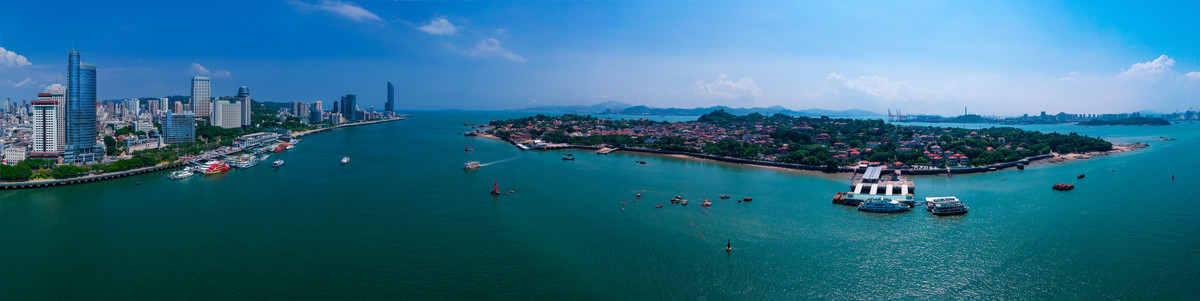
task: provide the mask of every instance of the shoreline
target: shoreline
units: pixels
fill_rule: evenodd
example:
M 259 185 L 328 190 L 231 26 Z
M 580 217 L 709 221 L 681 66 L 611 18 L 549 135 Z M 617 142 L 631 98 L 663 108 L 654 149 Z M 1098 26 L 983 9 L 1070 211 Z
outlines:
M 1126 152 L 1146 148 L 1148 144 L 1137 142 L 1126 144 L 1113 144 L 1113 150 L 1099 152 L 1077 153 L 1052 153 L 1033 156 L 1014 161 L 998 163 L 984 166 L 957 167 L 925 169 L 908 168 L 898 170 L 905 175 L 935 175 L 980 173 L 1001 170 L 1018 166 L 1052 163 L 1062 163 L 1074 160 L 1080 160 Z M 844 173 L 855 173 L 857 168 L 845 166 L 839 166 L 837 171 L 833 172 L 827 171 L 824 166 L 807 165 L 752 159 L 726 157 L 697 153 L 681 152 L 639 148 L 617 148 L 612 151 L 619 151 L 643 154 L 660 155 L 675 158 L 685 158 L 695 160 L 712 161 L 754 167 L 809 173 L 839 174 Z M 531 149 L 547 150 L 554 149 L 574 149 L 598 151 L 603 148 L 598 146 L 564 145 L 559 145 L 536 148 L 523 147 L 514 141 L 479 132 L 478 137 L 482 137 L 501 140 L 524 150 Z M 885 167 L 884 172 L 891 172 L 897 170 Z
M 164 163 L 152 166 L 144 167 L 109 173 L 91 175 L 65 179 L 44 179 L 30 180 L 19 182 L 0 182 L 0 190 L 14 190 L 40 188 L 72 185 L 95 182 L 160 171 L 170 169 L 188 164 L 190 161 L 177 160 L 172 162 Z M 326 132 L 337 128 L 366 125 L 399 120 L 404 120 L 404 117 L 393 118 L 376 120 L 335 126 L 326 128 L 304 131 L 298 134 L 293 137 L 300 137 L 322 132 Z

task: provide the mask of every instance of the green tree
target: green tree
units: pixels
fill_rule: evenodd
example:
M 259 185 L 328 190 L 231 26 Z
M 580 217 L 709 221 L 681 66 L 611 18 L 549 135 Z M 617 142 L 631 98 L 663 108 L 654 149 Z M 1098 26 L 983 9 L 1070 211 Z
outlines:
M 32 170 L 28 166 L 20 165 L 12 166 L 4 165 L 0 165 L 0 180 L 9 181 L 25 181 L 29 179 L 33 174 Z

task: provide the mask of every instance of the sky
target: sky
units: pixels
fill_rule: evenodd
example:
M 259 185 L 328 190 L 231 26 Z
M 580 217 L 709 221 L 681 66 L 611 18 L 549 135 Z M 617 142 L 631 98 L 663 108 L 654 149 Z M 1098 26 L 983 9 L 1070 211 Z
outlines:
M 189 95 L 191 76 L 211 76 L 214 95 L 234 95 L 238 86 L 249 86 L 256 101 L 334 101 L 346 94 L 357 94 L 360 107 L 382 109 L 388 80 L 396 86 L 397 109 L 509 109 L 551 105 L 588 105 L 609 101 L 658 107 L 691 107 L 725 105 L 734 107 L 781 106 L 793 109 L 862 109 L 882 113 L 890 109 L 912 114 L 960 115 L 964 109 L 973 114 L 1007 116 L 1037 112 L 1109 113 L 1151 110 L 1167 113 L 1200 108 L 1200 41 L 1194 33 L 1200 19 L 1200 2 L 914 1 L 654 2 L 481 2 L 289 0 L 231 1 L 0 1 L 0 99 L 32 99 L 47 85 L 65 80 L 67 51 L 80 50 L 84 61 L 97 65 L 99 99 Z

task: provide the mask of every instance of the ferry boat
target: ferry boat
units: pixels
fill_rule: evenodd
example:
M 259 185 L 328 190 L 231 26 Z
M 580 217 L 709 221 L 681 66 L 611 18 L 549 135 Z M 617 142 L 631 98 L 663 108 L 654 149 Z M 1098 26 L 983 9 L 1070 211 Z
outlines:
M 273 162 L 272 167 L 274 168 L 278 168 L 284 165 L 285 161 L 283 160 L 277 160 Z
M 463 169 L 466 170 L 478 169 L 481 165 L 478 161 L 470 161 L 465 163 Z
M 185 169 L 173 172 L 168 175 L 169 180 L 170 179 L 180 179 L 189 177 L 195 174 L 191 170 L 187 168 L 185 168 Z
M 344 156 L 340 161 L 340 164 L 345 165 L 343 164 L 348 164 L 350 160 L 348 156 Z
M 217 160 L 212 160 L 205 163 L 200 167 L 202 172 L 205 174 L 214 174 L 224 172 L 229 170 L 230 166 L 225 163 L 225 162 Z
M 926 197 L 926 210 L 938 216 L 957 215 L 966 214 L 969 208 L 954 196 L 950 196 L 946 197 Z
M 860 211 L 882 213 L 892 213 L 908 211 L 912 208 L 898 201 L 884 198 L 871 198 L 863 201 L 857 208 Z

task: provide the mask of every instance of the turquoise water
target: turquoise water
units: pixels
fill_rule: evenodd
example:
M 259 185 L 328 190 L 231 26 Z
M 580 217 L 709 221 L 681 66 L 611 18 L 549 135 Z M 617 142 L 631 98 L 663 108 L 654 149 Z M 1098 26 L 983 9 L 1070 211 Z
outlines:
M 1200 293 L 1200 218 L 1193 190 L 1200 186 L 1200 125 L 1184 124 L 1165 127 L 1081 127 L 1070 125 L 1035 126 L 1040 130 L 1074 131 L 1120 142 L 1149 141 L 1148 149 L 1099 158 L 973 175 L 916 177 L 917 197 L 955 195 L 968 204 L 971 214 L 937 218 L 920 209 L 898 214 L 869 214 L 829 202 L 833 193 L 847 189 L 848 176 L 777 170 L 684 159 L 616 153 L 606 156 L 581 151 L 520 151 L 500 141 L 455 135 L 467 130 L 462 124 L 518 115 L 492 112 L 417 112 L 409 120 L 342 129 L 310 136 L 293 150 L 276 156 L 288 161 L 279 171 L 264 165 L 221 175 L 169 180 L 161 173 L 58 188 L 0 192 L 0 299 L 358 299 L 613 299 L 631 297 L 662 299 L 736 298 L 873 299 L 1189 299 Z M 1071 192 L 1051 191 L 1051 183 L 1076 183 Z M 693 202 L 687 206 L 671 205 L 666 201 L 678 194 Z M 473 159 L 487 165 L 466 173 L 460 166 Z M 489 196 L 494 181 L 512 195 Z M 699 208 L 702 199 L 713 199 L 712 208 Z M 343 154 L 353 159 L 347 166 L 337 164 Z M 579 158 L 573 162 L 559 159 L 568 152 Z M 743 196 L 753 196 L 753 203 L 736 203 Z M 1176 137 L 1175 141 L 1152 140 L 1159 136 Z M 727 239 L 736 250 L 724 252 Z

